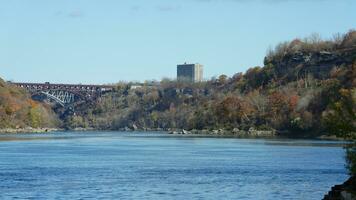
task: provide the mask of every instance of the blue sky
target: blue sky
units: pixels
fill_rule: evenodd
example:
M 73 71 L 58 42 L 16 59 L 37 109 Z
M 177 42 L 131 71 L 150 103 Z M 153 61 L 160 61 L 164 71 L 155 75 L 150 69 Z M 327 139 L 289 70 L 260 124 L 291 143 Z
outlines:
M 30 82 L 98 83 L 113 83 L 123 80 L 128 81 L 159 80 L 164 77 L 175 78 L 177 64 L 185 62 L 199 62 L 205 66 L 204 76 L 208 78 L 222 74 L 231 75 L 237 72 L 243 72 L 250 67 L 261 65 L 267 49 L 277 43 L 299 37 L 304 37 L 316 32 L 329 39 L 335 33 L 344 33 L 352 28 L 356 28 L 356 0 L 350 0 L 49 0 L 0 0 L 0 76 L 7 80 Z

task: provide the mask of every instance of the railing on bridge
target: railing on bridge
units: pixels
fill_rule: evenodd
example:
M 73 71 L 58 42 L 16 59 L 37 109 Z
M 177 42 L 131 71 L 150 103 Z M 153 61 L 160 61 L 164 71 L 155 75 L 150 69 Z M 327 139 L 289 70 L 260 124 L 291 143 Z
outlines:
M 105 85 L 92 85 L 72 84 L 52 84 L 48 82 L 44 83 L 27 83 L 11 82 L 11 84 L 15 85 L 22 88 L 26 89 L 30 91 L 52 90 L 62 90 L 71 91 L 90 92 L 100 92 L 111 91 L 114 87 L 115 86 Z

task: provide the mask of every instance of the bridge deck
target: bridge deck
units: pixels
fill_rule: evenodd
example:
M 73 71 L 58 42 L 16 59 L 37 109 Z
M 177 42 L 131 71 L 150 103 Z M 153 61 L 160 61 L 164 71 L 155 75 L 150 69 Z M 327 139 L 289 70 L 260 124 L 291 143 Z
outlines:
M 27 83 L 15 82 L 11 82 L 11 84 L 16 85 L 16 86 L 30 90 L 59 90 L 78 91 L 84 91 L 88 92 L 101 91 L 108 91 L 112 90 L 115 86 L 111 85 L 92 85 L 72 84 L 61 84 L 41 83 Z

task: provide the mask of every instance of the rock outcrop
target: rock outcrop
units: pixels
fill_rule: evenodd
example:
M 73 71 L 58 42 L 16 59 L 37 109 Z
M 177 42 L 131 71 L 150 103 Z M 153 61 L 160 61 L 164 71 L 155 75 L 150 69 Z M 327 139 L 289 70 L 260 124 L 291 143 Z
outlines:
M 307 75 L 311 75 L 315 78 L 320 79 L 327 79 L 330 75 L 331 70 L 335 67 L 342 65 L 352 64 L 355 59 L 356 55 L 356 48 L 341 48 L 328 51 L 324 50 L 318 51 L 312 52 L 314 51 L 302 51 L 290 52 L 286 53 L 283 57 L 279 58 L 273 57 L 270 58 L 266 57 L 264 63 L 265 61 L 265 66 L 274 66 L 274 72 L 278 79 L 283 79 L 288 82 L 293 80 L 294 81 L 304 77 Z

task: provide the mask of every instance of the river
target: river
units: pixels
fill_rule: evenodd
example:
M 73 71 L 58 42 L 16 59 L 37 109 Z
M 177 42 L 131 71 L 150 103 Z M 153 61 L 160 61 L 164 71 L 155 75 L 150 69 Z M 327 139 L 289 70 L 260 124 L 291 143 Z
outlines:
M 329 190 L 331 186 L 344 182 L 348 176 L 345 168 L 344 151 L 340 142 L 307 140 L 246 139 L 187 136 L 177 136 L 154 132 L 137 132 L 133 133 L 115 132 L 76 132 L 63 132 L 44 134 L 32 134 L 0 135 L 0 199 L 156 199 L 218 199 L 321 199 Z

